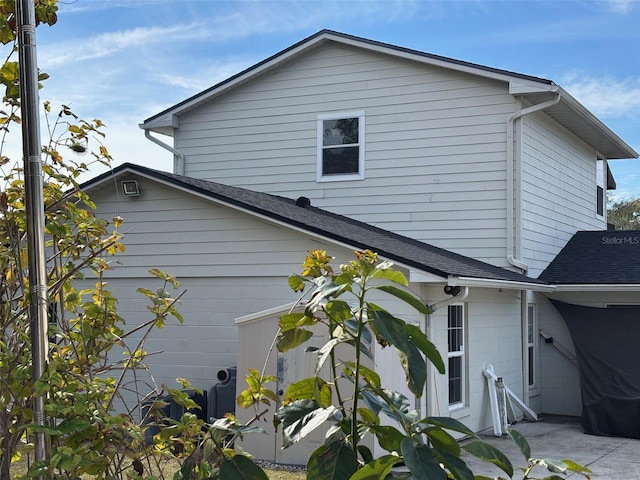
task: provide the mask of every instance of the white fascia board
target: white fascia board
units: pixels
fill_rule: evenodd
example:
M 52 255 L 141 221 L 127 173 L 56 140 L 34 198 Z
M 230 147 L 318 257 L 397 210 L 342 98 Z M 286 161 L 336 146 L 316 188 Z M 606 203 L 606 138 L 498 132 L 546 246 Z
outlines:
M 443 284 L 447 282 L 447 278 L 440 276 L 421 270 L 416 270 L 410 267 L 409 272 L 409 281 L 412 283 L 438 283 Z
M 492 79 L 507 82 L 513 81 L 514 76 L 504 73 L 477 68 L 471 65 L 461 64 L 451 59 L 441 59 L 422 54 L 395 48 L 366 42 L 362 42 L 356 39 L 350 39 L 327 34 L 326 38 L 334 41 L 375 52 L 402 58 L 417 62 L 424 64 L 430 65 Z
M 547 84 L 540 82 L 532 82 L 518 79 L 509 82 L 509 94 L 514 95 L 521 95 L 538 93 L 553 92 L 551 93 L 559 91 L 559 86 L 554 84 Z
M 446 279 L 437 275 L 414 269 L 410 269 L 410 281 L 413 283 L 427 283 L 440 284 L 445 283 L 450 286 L 473 287 L 477 287 L 499 289 L 528 290 L 546 292 L 555 291 L 555 287 L 550 285 L 521 282 L 470 277 L 448 276 Z
M 449 276 L 447 284 L 451 286 L 460 286 L 475 287 L 499 289 L 524 290 L 527 290 L 543 292 L 555 292 L 556 286 L 552 285 L 503 280 L 488 279 L 471 277 Z
M 640 292 L 640 284 L 566 284 L 564 285 L 555 285 L 555 292 Z
M 236 325 L 246 324 L 262 320 L 262 319 L 276 315 L 279 316 L 288 312 L 304 306 L 304 304 L 296 304 L 296 302 L 292 302 L 287 304 L 275 307 L 243 316 L 235 318 L 234 321 Z

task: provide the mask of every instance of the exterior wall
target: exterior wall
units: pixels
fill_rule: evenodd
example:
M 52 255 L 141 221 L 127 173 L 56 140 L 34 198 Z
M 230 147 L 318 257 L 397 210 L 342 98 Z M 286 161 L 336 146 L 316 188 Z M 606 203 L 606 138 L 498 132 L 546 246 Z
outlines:
M 541 341 L 539 348 L 539 375 L 541 395 L 540 400 L 541 411 L 547 414 L 581 416 L 582 408 L 578 367 L 552 346 Z M 538 295 L 537 300 L 539 328 L 545 330 L 553 337 L 554 341 L 560 344 L 572 353 L 575 351 L 568 328 L 560 315 L 550 302 L 543 295 Z
M 461 421 L 474 431 L 479 431 L 491 428 L 492 420 L 486 379 L 483 373 L 486 364 L 492 364 L 496 375 L 503 377 L 505 384 L 517 395 L 522 398 L 523 394 L 523 357 L 519 291 L 499 291 L 483 289 L 470 289 L 469 296 L 465 299 L 467 335 L 465 350 L 467 369 L 466 400 L 461 408 L 450 409 L 448 403 L 448 376 L 432 372 L 427 390 L 428 394 L 428 415 L 433 416 L 451 416 Z M 447 364 L 446 356 L 448 348 L 447 331 L 447 306 L 434 311 L 429 320 L 428 335 L 438 348 Z M 441 299 L 445 297 L 440 288 L 432 287 L 426 289 L 423 295 Z
M 175 275 L 182 284 L 177 292 L 187 289 L 178 308 L 184 318 L 184 325 L 178 325 L 176 320 L 170 318 L 163 329 L 155 331 L 145 344 L 147 352 L 164 352 L 150 357 L 148 361 L 157 383 L 175 387 L 175 377 L 187 377 L 196 387 L 207 389 L 215 382 L 218 370 L 236 365 L 237 331 L 234 322 L 235 318 L 293 301 L 299 296 L 288 287 L 287 277 L 301 270 L 301 264 L 309 249 L 324 248 L 331 252 L 334 247 L 292 230 L 278 227 L 227 207 L 221 207 L 139 177 L 141 193 L 140 197 L 122 197 L 118 202 L 110 189 L 92 192 L 92 198 L 98 206 L 98 215 L 107 219 L 119 214 L 126 220 L 119 230 L 125 233 L 124 241 L 126 252 L 118 255 L 113 262 L 114 270 L 107 272 L 108 288 L 119 297 L 118 308 L 130 327 L 151 319 L 147 299 L 135 291 L 139 286 L 153 290 L 162 286 L 160 280 L 148 276 L 148 270 L 155 267 Z
M 542 403 L 541 409 L 544 413 L 580 416 L 582 412 L 582 403 L 578 367 L 572 363 L 564 356 L 551 346 L 542 342 L 539 349 L 540 359 L 540 378 L 542 394 L 541 399 Z M 575 349 L 568 329 L 563 319 L 547 298 L 552 298 L 564 302 L 594 307 L 604 307 L 608 304 L 640 304 L 637 292 L 563 292 L 536 296 L 539 307 L 539 328 L 546 330 L 557 342 L 574 354 Z
M 542 113 L 537 113 L 524 117 L 522 129 L 522 180 L 523 216 L 522 224 L 523 232 L 523 259 L 530 265 L 529 275 L 535 277 L 541 273 L 577 230 L 606 230 L 606 217 L 596 215 L 596 151 L 574 137 L 565 129 Z
M 317 49 L 180 117 L 174 145 L 185 155 L 185 175 L 295 198 L 302 195 L 309 197 L 314 205 L 472 257 L 505 266 L 505 167 L 506 119 L 516 106 L 503 83 L 342 46 L 328 45 Z M 365 110 L 366 124 L 365 180 L 317 183 L 317 115 L 332 112 Z

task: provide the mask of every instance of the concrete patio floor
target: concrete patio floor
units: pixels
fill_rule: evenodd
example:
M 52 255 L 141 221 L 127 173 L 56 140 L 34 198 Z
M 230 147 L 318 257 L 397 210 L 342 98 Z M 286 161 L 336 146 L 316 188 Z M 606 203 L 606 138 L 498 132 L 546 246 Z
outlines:
M 532 458 L 546 458 L 558 460 L 569 459 L 589 468 L 593 479 L 612 480 L 640 480 L 640 440 L 615 437 L 604 437 L 585 434 L 577 418 L 549 416 L 538 422 L 523 421 L 511 426 L 524 436 L 531 447 Z M 518 447 L 508 436 L 496 437 L 490 432 L 480 435 L 481 439 L 496 447 L 508 456 L 514 467 L 514 479 L 523 479 L 523 474 L 519 468 L 526 465 L 525 460 Z M 507 478 L 506 474 L 493 465 L 466 455 L 465 459 L 475 475 L 482 475 L 492 478 L 500 476 Z M 542 467 L 537 466 L 532 473 L 537 479 L 553 474 Z M 570 473 L 565 477 L 575 480 L 585 477 L 576 473 Z

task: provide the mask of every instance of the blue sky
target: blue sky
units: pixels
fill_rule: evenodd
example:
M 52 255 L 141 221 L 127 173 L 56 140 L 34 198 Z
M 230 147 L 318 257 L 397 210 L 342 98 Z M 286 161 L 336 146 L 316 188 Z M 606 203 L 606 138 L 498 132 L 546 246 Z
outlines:
M 83 118 L 100 118 L 108 126 L 106 144 L 117 163 L 132 162 L 170 171 L 172 159 L 169 153 L 145 139 L 138 125 L 145 119 L 324 28 L 462 60 L 550 79 L 564 87 L 636 150 L 640 152 L 640 0 L 522 1 L 511 0 L 435 1 L 419 0 L 281 1 L 155 0 L 61 0 L 57 26 L 37 28 L 39 67 L 51 75 L 40 95 L 54 104 L 66 103 Z M 611 167 L 618 184 L 618 196 L 640 196 L 640 160 L 611 161 Z

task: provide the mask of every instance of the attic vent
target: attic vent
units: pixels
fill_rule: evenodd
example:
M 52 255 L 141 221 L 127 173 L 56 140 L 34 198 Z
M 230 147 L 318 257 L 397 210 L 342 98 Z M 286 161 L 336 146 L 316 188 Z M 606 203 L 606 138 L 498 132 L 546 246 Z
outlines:
M 306 208 L 312 205 L 309 198 L 302 196 L 296 200 L 296 205 L 303 208 Z

